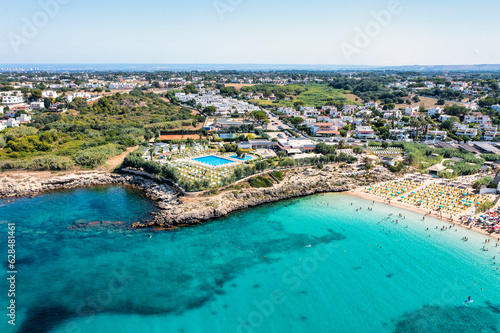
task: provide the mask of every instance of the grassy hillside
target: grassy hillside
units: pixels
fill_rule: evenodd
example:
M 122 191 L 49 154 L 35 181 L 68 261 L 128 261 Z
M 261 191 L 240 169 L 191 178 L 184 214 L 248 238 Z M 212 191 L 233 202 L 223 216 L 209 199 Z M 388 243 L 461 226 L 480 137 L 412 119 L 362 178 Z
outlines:
M 76 98 L 69 106 L 70 110 L 64 113 L 42 113 L 34 116 L 31 124 L 16 128 L 8 128 L 0 133 L 0 166 L 1 170 L 18 169 L 43 170 L 63 170 L 75 167 L 86 168 L 93 168 L 103 164 L 109 158 L 123 152 L 126 148 L 135 146 L 143 141 L 159 135 L 162 130 L 191 130 L 199 128 L 203 122 L 203 117 L 192 114 L 191 110 L 173 105 L 151 93 L 144 93 L 138 89 L 126 94 L 119 94 L 103 97 L 91 105 L 87 105 L 85 100 Z

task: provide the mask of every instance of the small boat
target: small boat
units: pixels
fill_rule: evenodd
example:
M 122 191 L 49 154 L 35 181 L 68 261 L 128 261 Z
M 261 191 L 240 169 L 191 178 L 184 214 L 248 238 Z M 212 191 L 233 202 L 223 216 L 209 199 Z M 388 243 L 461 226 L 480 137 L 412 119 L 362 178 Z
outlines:
M 311 247 L 311 245 L 306 245 L 307 248 Z

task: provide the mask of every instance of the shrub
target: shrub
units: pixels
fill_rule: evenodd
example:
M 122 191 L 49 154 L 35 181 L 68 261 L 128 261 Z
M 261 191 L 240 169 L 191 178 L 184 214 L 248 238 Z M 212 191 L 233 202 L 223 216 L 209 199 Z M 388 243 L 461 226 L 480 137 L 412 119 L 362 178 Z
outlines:
M 273 185 L 273 183 L 271 179 L 264 177 L 260 176 L 249 179 L 248 181 L 250 185 L 251 186 L 255 188 L 270 187 L 274 186 Z
M 275 171 L 272 173 L 274 177 L 280 181 L 282 181 L 284 178 L 284 176 L 282 172 L 280 171 Z
M 478 206 L 478 207 L 476 211 L 479 212 L 483 212 L 488 210 L 492 208 L 493 206 L 493 202 L 491 201 L 487 201 Z

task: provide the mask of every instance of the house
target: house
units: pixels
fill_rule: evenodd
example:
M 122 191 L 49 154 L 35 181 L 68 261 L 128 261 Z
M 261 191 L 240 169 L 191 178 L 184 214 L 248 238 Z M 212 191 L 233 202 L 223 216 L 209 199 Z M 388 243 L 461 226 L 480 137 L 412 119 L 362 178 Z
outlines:
M 401 116 L 401 111 L 397 109 L 393 110 L 389 110 L 384 112 L 383 117 L 385 119 L 391 119 L 400 118 Z
M 474 123 L 478 123 L 484 125 L 491 125 L 491 119 L 490 117 L 479 112 L 473 112 L 468 115 L 465 115 L 464 119 L 464 123 L 469 124 Z
M 42 91 L 42 98 L 49 98 L 54 99 L 58 97 L 58 95 L 55 91 L 47 90 L 46 91 Z
M 31 120 L 31 116 L 30 116 L 26 114 L 21 114 L 20 116 L 15 119 L 21 123 L 29 123 Z
M 362 139 L 371 139 L 376 138 L 375 132 L 371 126 L 357 126 L 356 129 L 356 137 Z
M 335 116 L 335 117 L 339 115 L 338 109 L 334 106 L 323 106 L 322 109 L 323 112 L 324 110 L 327 114 L 328 112 L 330 116 Z
M 445 115 L 443 114 L 439 116 L 438 120 L 442 122 L 446 121 L 452 118 L 452 116 L 450 115 Z
M 456 135 L 459 136 L 467 136 L 473 138 L 471 137 L 476 137 L 478 132 L 477 133 L 477 129 L 473 128 L 469 128 L 465 126 L 464 126 L 457 128 Z
M 427 114 L 430 116 L 438 115 L 442 115 L 444 112 L 443 108 L 437 107 L 432 107 L 428 109 Z
M 492 105 L 492 109 L 496 111 L 500 111 L 500 104 L 495 104 L 497 105 Z
M 429 141 L 433 141 L 437 142 L 446 140 L 447 136 L 447 132 L 445 131 L 433 130 L 435 131 L 428 131 L 425 138 Z
M 5 123 L 7 127 L 16 127 L 20 126 L 20 122 L 14 118 L 10 118 L 5 122 L 7 123 Z
M 314 135 L 323 136 L 339 136 L 340 132 L 338 131 L 338 127 L 332 123 L 316 123 L 311 126 L 311 129 Z
M 344 105 L 343 109 L 343 113 L 347 114 L 351 114 L 359 108 L 355 105 Z
M 419 107 L 417 106 L 410 106 L 405 109 L 404 114 L 407 116 L 413 117 L 418 116 Z
M 500 136 L 500 131 L 499 133 L 497 127 L 486 129 L 483 136 L 483 140 L 488 141 L 492 141 L 496 138 Z
M 409 134 L 407 130 L 403 129 L 399 130 L 400 129 L 391 129 L 390 131 L 389 129 L 391 139 L 395 139 L 399 141 L 405 141 L 409 140 Z
M 44 103 L 45 102 L 31 102 L 30 107 L 32 110 L 35 109 L 41 109 L 45 108 Z
M 320 115 L 321 113 L 320 111 L 313 107 L 302 107 L 301 110 L 303 113 L 305 117 L 316 117 Z
M 19 104 L 24 102 L 24 97 L 23 99 L 22 95 L 6 95 L 2 97 L 2 104 L 9 105 L 15 104 Z

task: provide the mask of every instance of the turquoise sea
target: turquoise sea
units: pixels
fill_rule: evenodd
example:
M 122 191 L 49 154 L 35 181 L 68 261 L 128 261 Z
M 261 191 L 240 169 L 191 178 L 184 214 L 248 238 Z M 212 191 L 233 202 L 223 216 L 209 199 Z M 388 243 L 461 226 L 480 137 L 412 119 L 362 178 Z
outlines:
M 276 203 L 237 213 L 209 223 L 173 231 L 131 230 L 130 224 L 147 218 L 154 205 L 135 190 L 121 187 L 101 187 L 57 192 L 32 198 L 0 201 L 0 249 L 4 254 L 0 299 L 2 310 L 0 332 L 201 332 L 500 332 L 500 249 L 492 242 L 485 245 L 491 250 L 482 252 L 485 237 L 464 229 L 439 231 L 444 222 L 427 219 L 423 221 L 420 215 L 341 194 L 326 194 Z M 16 326 L 7 325 L 7 222 L 15 222 L 17 235 Z M 469 295 L 475 303 L 464 304 Z

